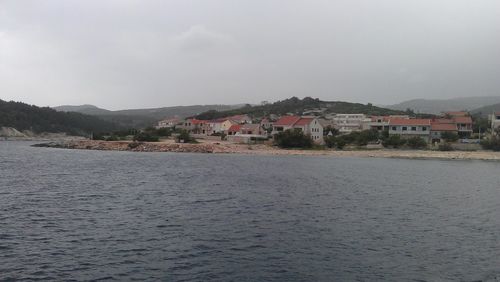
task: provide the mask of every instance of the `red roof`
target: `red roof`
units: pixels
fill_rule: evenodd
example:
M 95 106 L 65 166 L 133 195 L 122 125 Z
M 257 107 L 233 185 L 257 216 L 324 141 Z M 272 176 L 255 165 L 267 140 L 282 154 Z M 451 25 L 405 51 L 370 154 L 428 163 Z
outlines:
M 191 123 L 194 124 L 201 124 L 206 122 L 205 120 L 191 119 Z
M 457 111 L 453 112 L 454 111 L 450 112 L 446 112 L 443 114 L 448 115 L 449 115 L 453 117 L 461 117 L 468 116 L 468 112 L 462 111 Z
M 227 130 L 230 132 L 239 132 L 241 128 L 241 125 L 237 124 L 233 125 L 231 125 L 231 127 Z
M 470 116 L 461 116 L 459 117 L 455 117 L 453 118 L 455 122 L 455 123 L 468 124 L 472 124 L 472 120 Z
M 428 126 L 431 124 L 431 120 L 429 119 L 409 119 L 395 118 L 391 118 L 389 122 L 390 125 L 419 125 Z
M 249 116 L 247 115 L 236 115 L 228 117 L 228 119 L 239 120 L 244 120 L 249 119 Z
M 297 116 L 283 116 L 275 123 L 273 124 L 276 126 L 293 126 L 296 122 L 300 120 L 301 118 Z
M 432 131 L 456 131 L 458 130 L 456 124 L 452 123 L 432 123 L 431 128 Z
M 294 125 L 297 126 L 302 126 L 310 124 L 314 119 L 312 118 L 303 118 L 299 119 Z
M 455 124 L 456 122 L 454 120 L 450 119 L 445 119 L 440 118 L 436 119 L 433 119 L 431 123 L 435 123 L 448 124 Z

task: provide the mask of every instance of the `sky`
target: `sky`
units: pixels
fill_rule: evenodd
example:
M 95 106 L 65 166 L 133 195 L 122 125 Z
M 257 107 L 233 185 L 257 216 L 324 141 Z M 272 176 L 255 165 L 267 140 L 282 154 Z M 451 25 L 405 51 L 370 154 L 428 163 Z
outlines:
M 259 103 L 263 101 L 275 101 L 293 96 L 378 104 L 392 104 L 415 98 L 441 98 L 500 95 L 500 0 L 305 0 L 180 0 L 176 1 L 160 0 L 0 0 L 0 99 L 20 101 L 41 106 L 92 104 L 109 109 L 146 108 L 182 105 Z

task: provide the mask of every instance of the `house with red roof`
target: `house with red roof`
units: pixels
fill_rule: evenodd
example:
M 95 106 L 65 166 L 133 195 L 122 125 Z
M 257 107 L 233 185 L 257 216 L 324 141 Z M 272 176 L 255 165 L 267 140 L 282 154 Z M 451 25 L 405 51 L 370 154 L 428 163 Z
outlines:
M 304 134 L 309 135 L 314 142 L 318 144 L 324 144 L 323 133 L 323 127 L 317 118 L 313 117 L 287 116 L 283 116 L 273 124 L 273 128 L 272 135 L 279 134 L 277 133 L 292 129 L 301 130 Z
M 206 134 L 209 135 L 221 133 L 223 133 L 227 134 L 232 125 L 238 124 L 238 123 L 230 119 L 226 118 L 220 118 L 222 119 L 218 119 L 206 121 Z
M 389 115 L 385 116 L 372 116 L 370 117 L 370 121 L 368 123 L 368 127 L 367 129 L 377 130 L 378 131 L 389 130 L 389 122 L 391 118 L 394 119 L 394 118 L 409 119 L 409 115 Z
M 431 130 L 430 134 L 431 142 L 434 143 L 440 143 L 442 138 L 442 134 L 446 132 L 451 133 L 458 134 L 458 130 L 457 125 L 453 119 L 435 119 L 431 121 Z
M 249 115 L 245 114 L 241 115 L 236 115 L 228 117 L 226 118 L 236 123 L 241 124 L 252 123 L 252 120 Z
M 179 127 L 180 128 L 189 131 L 190 133 L 199 134 L 205 134 L 206 128 L 206 121 L 204 120 L 200 120 L 193 118 L 189 118 L 185 120 L 184 120 Z
M 235 124 L 231 126 L 228 130 L 227 136 L 228 135 L 234 135 L 239 134 L 241 129 L 242 125 L 239 124 Z
M 458 134 L 462 137 L 468 137 L 472 135 L 473 131 L 473 122 L 471 117 L 469 116 L 455 116 L 457 117 L 453 117 L 453 119 L 457 126 L 458 132 Z
M 404 138 L 416 137 L 420 137 L 426 141 L 429 142 L 431 126 L 431 119 L 416 119 L 394 118 L 389 119 L 389 135 L 398 135 Z
M 462 137 L 468 137 L 472 135 L 473 129 L 473 122 L 471 117 L 469 113 L 465 111 L 460 111 L 456 112 L 447 112 L 443 113 L 443 117 L 448 118 L 446 119 L 451 119 L 456 123 L 458 131 L 458 134 Z

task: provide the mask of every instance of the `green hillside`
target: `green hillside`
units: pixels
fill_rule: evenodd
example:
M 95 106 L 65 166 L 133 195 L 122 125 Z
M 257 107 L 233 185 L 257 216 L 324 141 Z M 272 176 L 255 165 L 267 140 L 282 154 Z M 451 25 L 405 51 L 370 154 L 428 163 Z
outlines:
M 203 105 L 181 106 L 168 107 L 145 109 L 135 109 L 111 111 L 110 110 L 102 109 L 92 105 L 83 105 L 79 106 L 63 106 L 55 107 L 56 111 L 75 112 L 96 116 L 103 120 L 117 124 L 123 127 L 142 128 L 154 125 L 160 120 L 167 118 L 171 118 L 175 116 L 182 118 L 199 114 L 211 110 L 224 111 L 239 108 L 243 105 Z
M 39 107 L 19 102 L 7 102 L 0 99 L 0 127 L 12 127 L 18 130 L 30 130 L 36 133 L 48 132 L 53 133 L 66 133 L 74 135 L 85 135 L 91 132 L 106 132 L 118 129 L 118 127 L 113 123 L 105 121 L 93 116 L 72 112 L 59 112 L 53 109 L 45 107 Z
M 282 115 L 290 113 L 294 114 L 301 115 L 308 111 L 315 110 L 321 110 L 320 116 L 321 115 L 332 113 L 361 113 L 369 115 L 380 115 L 403 114 L 406 112 L 378 107 L 370 104 L 364 105 L 365 104 L 334 101 L 322 101 L 316 98 L 307 97 L 303 99 L 294 97 L 287 99 L 270 104 L 255 106 L 247 105 L 241 108 L 227 111 L 208 111 L 196 116 L 196 118 L 203 119 L 212 119 L 242 114 L 247 114 L 254 118 L 259 118 L 273 114 Z

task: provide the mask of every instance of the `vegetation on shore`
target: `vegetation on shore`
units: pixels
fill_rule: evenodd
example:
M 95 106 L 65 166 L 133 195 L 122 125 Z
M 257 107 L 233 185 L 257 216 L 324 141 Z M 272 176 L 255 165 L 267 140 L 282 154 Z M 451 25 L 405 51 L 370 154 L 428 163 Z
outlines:
M 49 132 L 50 133 L 66 133 L 70 135 L 76 135 L 85 136 L 93 132 L 105 132 L 120 129 L 116 124 L 102 120 L 96 117 L 78 113 L 70 112 L 58 112 L 50 108 L 44 107 L 39 107 L 19 102 L 7 102 L 0 99 L 0 126 L 5 127 L 11 127 L 21 131 L 28 130 L 37 133 Z
M 220 118 L 234 115 L 247 114 L 254 118 L 259 118 L 273 114 L 282 115 L 289 113 L 300 115 L 309 110 L 316 109 L 324 109 L 324 113 L 363 113 L 369 115 L 387 115 L 404 114 L 405 112 L 378 107 L 371 104 L 365 104 L 334 101 L 323 101 L 316 98 L 306 97 L 303 100 L 296 97 L 286 99 L 273 103 L 254 106 L 248 104 L 241 108 L 227 111 L 219 111 L 213 110 L 202 113 L 196 116 L 196 118 L 208 120 Z
M 297 129 L 288 129 L 275 135 L 274 143 L 281 148 L 302 148 L 300 149 L 309 148 L 313 148 L 313 142 L 310 136 L 305 135 L 301 130 Z

